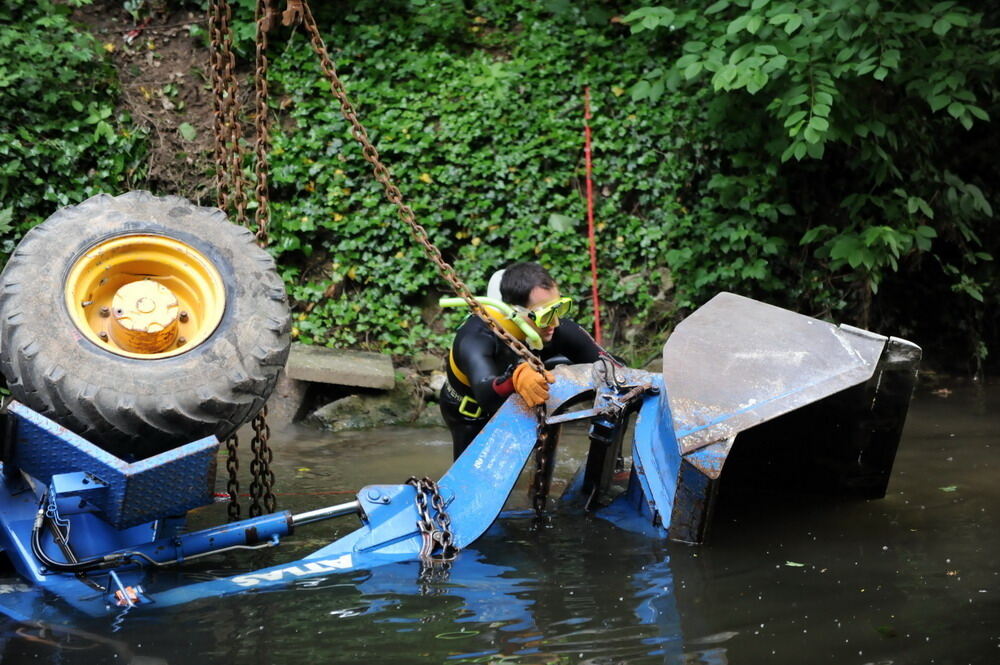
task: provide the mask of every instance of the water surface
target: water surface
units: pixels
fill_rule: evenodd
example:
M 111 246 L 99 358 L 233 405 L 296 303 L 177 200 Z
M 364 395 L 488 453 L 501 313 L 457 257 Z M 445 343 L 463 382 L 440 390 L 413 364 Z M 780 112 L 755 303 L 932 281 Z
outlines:
M 199 601 L 183 607 L 97 620 L 71 616 L 55 602 L 38 608 L 49 624 L 4 622 L 0 630 L 0 660 L 4 663 L 523 663 L 674 663 L 737 664 L 1000 663 L 1000 415 L 1000 389 L 957 389 L 946 397 L 925 394 L 914 400 L 886 498 L 874 501 L 842 501 L 770 495 L 719 508 L 709 545 L 691 547 L 646 539 L 592 517 L 557 515 L 541 523 L 521 511 L 501 520 L 456 562 L 447 581 L 421 581 L 417 564 L 401 564 L 304 582 L 287 591 Z M 394 429 L 332 435 L 299 428 L 276 436 L 279 506 L 296 512 L 346 501 L 364 484 L 402 482 L 411 475 L 439 477 L 450 463 L 450 443 L 443 429 Z M 355 528 L 354 517 L 304 527 L 280 548 L 262 555 L 222 558 L 184 573 L 179 582 L 293 559 Z M 584 456 L 585 444 L 579 431 L 564 437 L 557 476 L 566 479 Z M 196 513 L 195 527 L 224 521 L 225 508 L 219 504 Z M 508 507 L 526 508 L 523 478 Z

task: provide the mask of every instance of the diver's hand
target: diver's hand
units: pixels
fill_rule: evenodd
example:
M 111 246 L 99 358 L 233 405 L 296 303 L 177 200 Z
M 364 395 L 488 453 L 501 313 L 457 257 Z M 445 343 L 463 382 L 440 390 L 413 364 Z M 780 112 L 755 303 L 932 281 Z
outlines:
M 534 407 L 545 402 L 549 396 L 548 384 L 554 383 L 554 377 L 551 372 L 545 371 L 544 375 L 538 372 L 526 362 L 518 365 L 515 369 L 512 377 L 515 391 L 521 396 L 529 407 Z

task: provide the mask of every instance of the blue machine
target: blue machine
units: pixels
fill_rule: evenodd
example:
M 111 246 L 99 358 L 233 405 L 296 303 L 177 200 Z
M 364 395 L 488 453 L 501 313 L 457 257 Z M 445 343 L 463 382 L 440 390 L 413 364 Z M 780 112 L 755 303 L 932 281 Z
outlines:
M 97 616 L 126 607 L 167 607 L 203 598 L 286 587 L 298 580 L 417 559 L 422 553 L 469 546 L 494 523 L 536 446 L 540 426 L 557 436 L 558 425 L 575 420 L 589 421 L 590 452 L 562 500 L 592 511 L 626 529 L 692 543 L 704 542 L 726 469 L 727 482 L 768 483 L 870 497 L 884 495 L 914 381 L 920 350 L 909 342 L 819 321 L 731 294 L 720 294 L 679 326 L 664 347 L 662 374 L 598 364 L 557 367 L 544 423 L 515 394 L 437 484 L 434 500 L 414 484 L 369 486 L 360 490 L 354 502 L 294 515 L 285 511 L 185 534 L 183 514 L 212 501 L 218 440 L 207 438 L 129 465 L 17 402 L 8 404 L 0 482 L 0 546 L 32 591 L 2 594 L 0 605 L 13 618 L 36 619 L 43 592 L 53 594 L 80 612 Z M 360 528 L 301 559 L 258 570 L 166 589 L 152 589 L 147 581 L 151 571 L 220 552 L 273 546 L 304 524 L 346 515 L 358 515 Z M 634 415 L 628 487 L 616 495 L 612 480 L 626 458 L 625 436 Z M 450 518 L 450 543 L 434 541 L 443 531 L 419 527 Z M 540 472 L 551 473 L 552 459 Z M 587 401 L 590 408 L 570 409 Z

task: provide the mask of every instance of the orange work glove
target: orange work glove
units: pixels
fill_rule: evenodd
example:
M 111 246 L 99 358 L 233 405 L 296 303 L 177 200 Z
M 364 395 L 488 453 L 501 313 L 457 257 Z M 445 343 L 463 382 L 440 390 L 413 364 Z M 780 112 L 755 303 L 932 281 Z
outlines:
M 515 368 L 512 378 L 515 391 L 521 396 L 529 407 L 534 407 L 545 402 L 549 396 L 548 384 L 554 383 L 554 377 L 551 372 L 545 371 L 544 376 L 531 367 L 528 363 L 523 362 Z

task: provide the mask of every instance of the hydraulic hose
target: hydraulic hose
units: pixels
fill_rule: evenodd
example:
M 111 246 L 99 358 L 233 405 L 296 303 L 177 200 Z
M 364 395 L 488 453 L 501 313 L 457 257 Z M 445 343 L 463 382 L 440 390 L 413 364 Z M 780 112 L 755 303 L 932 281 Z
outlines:
M 31 540 L 31 546 L 33 554 L 46 568 L 58 572 L 71 572 L 75 573 L 84 572 L 98 568 L 121 563 L 129 559 L 130 555 L 126 553 L 117 553 L 70 562 L 60 562 L 53 559 L 46 554 L 41 544 L 41 530 L 47 518 L 45 508 L 49 493 L 45 493 L 42 498 L 32 529 Z M 66 543 L 67 549 L 70 544 Z

